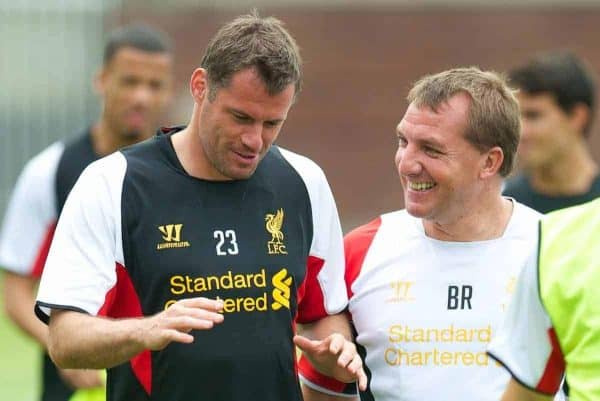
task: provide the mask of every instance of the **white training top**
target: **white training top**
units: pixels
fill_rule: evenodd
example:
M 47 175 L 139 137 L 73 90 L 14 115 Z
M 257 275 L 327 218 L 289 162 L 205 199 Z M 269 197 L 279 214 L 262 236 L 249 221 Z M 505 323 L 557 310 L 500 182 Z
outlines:
M 425 234 L 421 219 L 413 217 L 403 210 L 385 214 L 374 221 L 351 232 L 346 238 L 346 279 L 349 295 L 349 311 L 357 333 L 356 342 L 365 355 L 365 366 L 371 373 L 366 398 L 381 401 L 418 401 L 451 400 L 496 401 L 500 399 L 510 376 L 502 367 L 486 354 L 486 348 L 501 321 L 515 287 L 517 276 L 536 249 L 539 213 L 513 200 L 514 212 L 504 233 L 499 239 L 471 242 L 451 242 L 435 240 Z M 326 391 L 332 389 L 315 379 L 314 372 L 306 372 L 306 364 L 301 364 L 300 374 L 307 385 Z
M 5 215 L 0 235 L 0 267 L 22 275 L 41 275 L 41 265 L 38 273 L 34 272 L 36 259 L 47 237 L 51 238 L 57 218 L 55 183 L 57 167 L 64 149 L 64 143 L 56 142 L 29 161 L 24 168 L 17 181 Z

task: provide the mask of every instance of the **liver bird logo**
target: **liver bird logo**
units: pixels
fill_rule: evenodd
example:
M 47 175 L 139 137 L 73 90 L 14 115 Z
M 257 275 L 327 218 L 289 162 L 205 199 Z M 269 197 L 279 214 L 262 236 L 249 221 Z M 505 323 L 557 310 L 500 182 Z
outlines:
M 284 212 L 281 207 L 274 215 L 270 213 L 265 215 L 266 226 L 265 224 L 266 229 L 271 235 L 271 239 L 268 243 L 268 248 L 269 254 L 287 254 L 286 248 L 283 243 L 284 235 L 282 231 L 281 231 L 283 223 L 284 216 Z
M 268 214 L 265 216 L 266 224 L 266 229 L 272 236 L 271 242 L 276 243 L 282 243 L 284 236 L 281 230 L 283 223 L 284 214 L 283 209 L 279 209 L 275 214 Z

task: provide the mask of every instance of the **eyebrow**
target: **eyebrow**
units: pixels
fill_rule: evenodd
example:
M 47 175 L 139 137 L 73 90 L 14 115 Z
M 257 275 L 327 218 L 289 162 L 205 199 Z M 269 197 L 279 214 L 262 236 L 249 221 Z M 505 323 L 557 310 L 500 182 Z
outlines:
M 425 139 L 420 139 L 416 141 L 418 143 L 423 146 L 428 146 L 440 149 L 445 149 L 445 146 L 439 142 L 434 139 L 430 138 L 423 138 Z M 397 137 L 401 137 L 406 139 L 406 137 L 402 131 L 397 128 L 396 131 L 396 135 Z
M 230 107 L 226 109 L 229 113 L 238 115 L 242 117 L 247 118 L 253 121 L 257 120 L 256 119 L 250 115 L 238 109 Z M 271 120 L 265 120 L 266 122 L 280 124 L 278 123 L 283 123 L 284 119 L 273 119 Z

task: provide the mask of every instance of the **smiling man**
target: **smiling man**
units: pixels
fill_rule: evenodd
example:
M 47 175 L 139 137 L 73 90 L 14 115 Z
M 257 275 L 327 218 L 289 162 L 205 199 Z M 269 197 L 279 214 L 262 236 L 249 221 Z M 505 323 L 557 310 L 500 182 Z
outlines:
M 459 68 L 424 77 L 414 85 L 408 96 L 409 107 L 396 129 L 398 144 L 395 160 L 404 193 L 405 209 L 385 214 L 348 234 L 345 240 L 347 292 L 349 296 L 349 314 L 356 333 L 356 342 L 363 357 L 369 380 L 368 389 L 360 394 L 362 400 L 392 401 L 449 400 L 498 401 L 510 376 L 486 354 L 486 348 L 501 321 L 519 273 L 535 250 L 539 213 L 501 195 L 502 181 L 511 171 L 519 137 L 519 108 L 512 92 L 497 74 L 473 68 Z M 335 399 L 345 391 L 343 384 L 324 378 L 303 359 L 300 372 L 308 388 L 306 400 L 318 399 L 315 392 L 320 391 Z
M 302 348 L 322 370 L 345 382 L 357 379 L 364 388 L 366 378 L 346 321 L 338 314 L 348 306 L 343 280 L 343 247 L 340 223 L 332 194 L 323 171 L 311 160 L 273 145 L 301 87 L 301 60 L 296 43 L 279 20 L 253 14 L 239 17 L 223 26 L 209 43 L 199 67 L 192 73 L 189 86 L 194 105 L 187 127 L 163 129 L 151 140 L 118 152 L 87 167 L 69 197 L 59 221 L 42 280 L 36 310 L 41 319 L 49 323 L 49 351 L 55 362 L 63 368 L 108 368 L 108 401 L 160 400 L 273 401 L 302 401 L 296 369 L 295 344 Z M 305 336 L 295 336 L 297 322 Z

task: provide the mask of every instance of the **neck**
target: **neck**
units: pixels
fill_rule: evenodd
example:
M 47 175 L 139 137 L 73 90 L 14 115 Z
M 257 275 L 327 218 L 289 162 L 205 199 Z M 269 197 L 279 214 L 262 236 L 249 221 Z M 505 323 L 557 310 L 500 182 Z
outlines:
M 121 148 L 131 145 L 139 141 L 141 137 L 135 136 L 130 138 L 119 135 L 113 130 L 109 126 L 104 120 L 100 120 L 93 126 L 91 130 L 92 144 L 95 152 L 101 156 L 107 155 L 116 151 Z
M 582 141 L 575 145 L 566 152 L 553 159 L 551 162 L 530 172 L 532 187 L 538 192 L 546 195 L 563 196 L 579 195 L 588 192 L 594 180 L 598 173 L 598 167 L 592 158 L 587 148 L 587 144 Z
M 490 240 L 498 238 L 502 236 L 510 220 L 513 209 L 513 205 L 512 201 L 502 197 L 499 191 L 491 196 L 487 200 L 479 198 L 475 207 L 464 207 L 460 216 L 451 221 L 437 221 L 425 219 L 422 220 L 426 235 L 437 240 L 446 241 L 466 242 Z
M 191 119 L 185 129 L 175 134 L 171 137 L 173 146 L 176 154 L 180 162 L 186 173 L 193 177 L 202 179 L 217 180 L 224 179 L 221 177 L 215 177 L 211 172 L 208 161 L 201 143 L 198 126 L 199 118 L 199 109 L 195 104 Z

